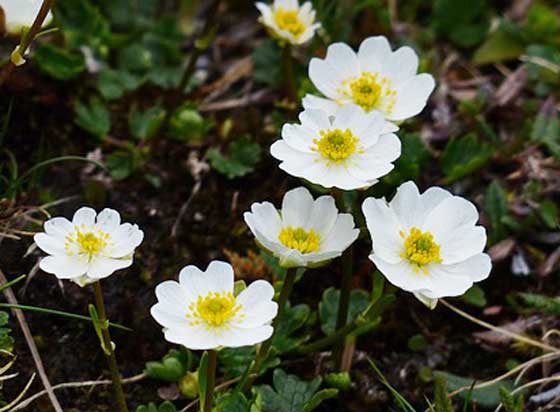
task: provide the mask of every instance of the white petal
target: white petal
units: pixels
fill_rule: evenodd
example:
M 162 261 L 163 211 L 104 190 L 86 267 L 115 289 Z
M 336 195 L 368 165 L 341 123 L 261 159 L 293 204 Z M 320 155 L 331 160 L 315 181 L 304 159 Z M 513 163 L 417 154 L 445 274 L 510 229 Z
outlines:
M 434 290 L 432 277 L 421 272 L 416 273 L 411 265 L 407 261 L 403 260 L 401 262 L 393 264 L 387 262 L 374 254 L 368 257 L 373 261 L 377 268 L 387 279 L 392 284 L 406 291 L 413 292 L 421 290 Z
M 42 5 L 42 0 L 1 0 L 0 5 L 4 12 L 6 31 L 11 34 L 20 35 L 23 28 L 29 28 L 33 23 Z M 49 24 L 52 20 L 52 13 L 49 11 L 41 27 L 43 27 Z
M 50 219 L 44 223 L 44 228 L 46 233 L 63 241 L 68 234 L 74 231 L 74 225 L 69 221 L 65 218 L 61 217 L 57 217 Z
M 364 40 L 359 47 L 358 54 L 361 70 L 364 71 L 373 73 L 382 71 L 385 62 L 389 61 L 391 54 L 391 47 L 386 37 L 382 36 L 376 36 L 374 37 L 370 37 Z
M 426 105 L 427 101 L 435 87 L 435 82 L 432 76 L 424 73 L 424 74 L 417 75 L 404 82 L 397 90 L 396 103 L 391 113 L 387 114 L 387 118 L 394 121 L 403 120 L 414 116 L 420 113 Z
M 240 314 L 244 316 L 235 324 L 240 328 L 252 328 L 264 325 L 269 323 L 273 320 L 277 313 L 278 307 L 277 303 L 272 301 L 274 294 L 274 289 L 271 284 L 263 280 L 257 280 L 249 285 L 249 287 L 243 291 L 237 296 L 236 303 L 242 306 Z
M 396 82 L 400 82 L 405 81 L 412 77 L 417 73 L 418 65 L 418 57 L 416 53 L 412 48 L 406 46 L 400 48 L 394 52 L 392 54 L 388 60 L 384 63 L 383 75 L 388 77 Z
M 301 111 L 298 117 L 302 125 L 318 133 L 319 131 L 331 128 L 331 123 L 327 112 L 320 110 L 312 109 Z
M 423 231 L 428 231 L 432 233 L 435 241 L 441 245 L 443 241 L 448 238 L 449 233 L 458 229 L 464 226 L 474 226 L 478 219 L 478 212 L 475 206 L 469 201 L 463 198 L 457 196 L 453 196 L 445 199 L 436 206 L 426 218 L 423 227 L 419 229 Z
M 80 225 L 91 226 L 95 224 L 96 213 L 94 209 L 87 207 L 83 207 L 76 211 L 71 222 L 75 225 Z
M 38 233 L 34 235 L 34 240 L 38 247 L 46 253 L 51 255 L 62 256 L 67 254 L 64 248 L 64 242 L 61 238 L 49 235 L 45 233 Z
M 107 253 L 110 257 L 119 258 L 131 255 L 138 246 L 142 243 L 144 235 L 143 231 L 140 230 L 137 225 L 133 225 L 126 223 L 119 226 L 113 233 L 111 239 L 114 245 L 107 249 Z
M 294 10 L 299 8 L 298 0 L 274 0 L 274 7 L 277 8 L 281 8 L 285 10 Z
M 233 293 L 234 285 L 234 271 L 232 265 L 226 262 L 215 260 L 210 263 L 205 273 L 205 281 L 208 283 L 211 290 L 216 292 Z
M 306 94 L 302 100 L 302 105 L 305 110 L 310 109 L 321 110 L 327 113 L 328 116 L 334 116 L 335 112 L 339 107 L 335 101 L 320 97 L 309 94 Z
M 120 214 L 116 210 L 106 208 L 101 211 L 97 217 L 97 227 L 101 230 L 111 233 L 118 228 L 121 222 Z
M 87 263 L 83 260 L 76 257 L 64 256 L 48 256 L 41 259 L 40 263 L 40 267 L 43 271 L 54 275 L 60 279 L 69 279 L 79 277 L 85 274 L 88 268 Z
M 300 125 L 289 124 L 285 124 L 282 129 L 282 138 L 289 146 L 299 151 L 307 153 L 315 153 L 311 150 L 315 145 L 313 140 L 319 138 L 320 136 L 319 132 L 308 127 Z
M 192 350 L 204 350 L 215 349 L 223 345 L 219 342 L 219 338 L 214 329 L 208 329 L 205 325 L 201 324 L 197 326 L 192 326 L 187 323 L 187 325 L 180 329 L 173 328 L 165 329 L 164 333 L 165 335 L 165 339 L 170 342 L 182 345 Z
M 156 286 L 155 290 L 155 294 L 159 302 L 164 308 L 171 309 L 175 312 L 183 314 L 183 317 L 188 311 L 188 306 L 192 301 L 196 300 L 198 296 L 191 294 L 182 286 L 185 286 L 173 280 L 169 280 L 163 282 Z
M 359 229 L 355 228 L 354 220 L 351 214 L 342 213 L 338 215 L 334 225 L 326 238 L 321 243 L 321 249 L 325 251 L 333 251 L 342 252 L 348 248 L 357 238 L 359 235 Z
M 362 205 L 362 210 L 365 217 L 368 230 L 372 239 L 373 251 L 374 254 L 388 263 L 395 264 L 399 263 L 402 259 L 400 255 L 404 249 L 404 239 L 399 235 L 402 229 L 401 224 L 394 212 L 387 204 L 384 199 L 367 198 Z
M 334 198 L 331 196 L 321 196 L 320 198 L 316 199 L 312 207 L 308 221 L 307 221 L 304 226 L 305 230 L 314 229 L 320 236 L 323 240 L 329 233 L 333 227 L 336 221 L 338 213 Z
M 315 161 L 318 156 L 317 154 L 312 154 L 299 151 L 291 147 L 284 140 L 278 140 L 271 145 L 270 152 L 273 157 L 284 162 L 279 166 L 290 174 L 299 173 L 302 168 L 306 168 Z M 281 167 L 285 164 L 285 168 Z
M 150 312 L 153 318 L 162 326 L 168 328 L 172 328 L 179 329 L 185 327 L 189 320 L 185 317 L 189 310 L 181 310 L 180 307 L 174 306 L 168 303 L 159 302 L 151 307 Z
M 260 343 L 268 339 L 272 336 L 273 330 L 271 326 L 266 325 L 254 328 L 240 328 L 233 326 L 223 331 L 217 338 L 221 346 L 236 348 L 234 347 L 251 346 Z
M 375 183 L 374 181 L 366 181 L 355 177 L 351 175 L 343 164 L 337 165 L 333 164 L 328 166 L 322 159 L 321 161 L 314 161 L 302 169 L 297 169 L 289 163 L 280 164 L 280 168 L 295 176 L 302 177 L 313 183 L 318 184 L 326 188 L 336 187 L 345 190 L 351 190 L 367 188 Z
M 304 187 L 301 187 L 291 190 L 286 193 L 283 199 L 282 206 L 282 220 L 284 226 L 290 226 L 294 228 L 300 227 L 304 227 L 309 220 L 310 214 L 314 205 L 314 201 L 309 190 Z
M 413 292 L 414 296 L 425 305 L 429 308 L 433 310 L 437 306 L 438 300 L 437 298 L 433 298 L 426 294 L 422 292 Z
M 364 153 L 353 156 L 348 165 L 348 172 L 353 176 L 359 179 L 367 180 L 371 181 L 379 178 L 387 174 L 394 169 L 392 162 L 396 160 L 401 155 L 401 144 L 399 139 L 393 134 L 382 135 L 377 144 L 367 149 Z
M 485 228 L 481 226 L 466 225 L 459 228 L 447 231 L 445 238 L 438 238 L 437 241 L 440 242 L 440 255 L 444 264 L 451 264 L 460 262 L 473 256 L 482 253 L 486 244 L 487 237 Z
M 274 205 L 268 202 L 261 203 L 254 203 L 251 207 L 251 212 L 246 212 L 244 215 L 245 221 L 255 236 L 257 231 L 270 240 L 277 240 L 282 224 L 279 213 Z
M 105 278 L 109 276 L 118 270 L 126 268 L 132 265 L 133 261 L 132 259 L 115 259 L 102 257 L 98 257 L 91 262 L 87 272 L 87 276 L 93 279 L 98 279 Z
M 333 126 L 335 128 L 339 128 L 343 130 L 350 129 L 354 134 L 360 138 L 360 144 L 369 146 L 375 144 L 385 125 L 384 117 L 378 112 L 374 111 L 367 113 L 360 107 L 354 104 L 348 104 L 336 110 Z
M 190 296 L 198 297 L 199 296 L 205 297 L 212 291 L 209 286 L 208 282 L 205 281 L 205 277 L 204 273 L 197 267 L 193 265 L 188 265 L 181 270 L 179 274 L 179 282 L 181 286 L 186 292 Z

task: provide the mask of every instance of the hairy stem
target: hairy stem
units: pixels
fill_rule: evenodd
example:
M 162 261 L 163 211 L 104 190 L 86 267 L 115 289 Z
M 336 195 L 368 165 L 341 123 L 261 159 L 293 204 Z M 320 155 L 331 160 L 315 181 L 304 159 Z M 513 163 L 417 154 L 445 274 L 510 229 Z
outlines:
M 215 387 L 215 383 L 217 360 L 217 350 L 209 350 L 208 353 L 207 383 L 206 389 L 204 409 L 204 412 L 212 412 L 213 395 Z
M 128 410 L 122 386 L 122 381 L 119 372 L 116 358 L 108 327 L 101 326 L 101 328 L 104 345 L 110 353 L 106 355 L 112 379 L 115 399 L 119 412 L 128 412 Z M 93 284 L 95 298 L 95 302 L 99 320 L 103 325 L 107 320 L 105 306 L 101 286 L 99 280 Z
M 283 76 L 285 90 L 288 98 L 291 102 L 297 102 L 297 90 L 295 81 L 293 65 L 292 48 L 290 44 L 283 45 L 282 52 Z

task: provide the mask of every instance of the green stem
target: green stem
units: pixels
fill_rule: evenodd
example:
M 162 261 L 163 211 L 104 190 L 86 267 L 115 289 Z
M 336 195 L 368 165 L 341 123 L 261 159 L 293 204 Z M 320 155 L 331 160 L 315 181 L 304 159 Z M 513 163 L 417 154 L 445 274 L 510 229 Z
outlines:
M 248 378 L 242 387 L 244 392 L 247 390 L 254 380 L 259 374 L 263 363 L 267 358 L 278 326 L 284 314 L 286 305 L 295 281 L 297 270 L 297 268 L 289 268 L 286 273 L 286 274 L 278 301 L 278 311 L 277 315 L 273 321 L 272 326 L 274 330 L 272 335 L 268 340 L 263 343 L 257 353 L 254 365 L 250 374 L 254 376 L 253 378 Z
M 25 56 L 26 50 L 39 32 L 55 0 L 44 0 L 40 9 L 30 29 L 22 38 L 19 47 L 20 56 Z M 0 73 L 0 87 L 8 79 L 12 72 L 16 67 L 12 60 L 10 60 Z
M 285 90 L 287 94 L 287 98 L 292 102 L 297 102 L 297 91 L 295 81 L 293 65 L 292 48 L 290 44 L 285 44 L 282 50 L 283 74 L 285 86 Z
M 108 327 L 103 327 L 101 328 L 104 345 L 109 350 L 109 354 L 106 355 L 112 379 L 115 398 L 119 412 L 128 412 L 121 379 L 118 368 L 116 357 L 110 335 Z M 101 286 L 99 280 L 93 284 L 97 312 L 99 317 L 99 321 L 103 324 L 107 321 L 105 306 Z
M 208 353 L 207 382 L 205 397 L 204 412 L 212 412 L 213 395 L 215 387 L 215 383 L 217 360 L 217 350 L 209 350 Z
M 342 259 L 342 278 L 337 320 L 336 329 L 337 331 L 343 329 L 347 324 L 352 283 L 353 269 L 353 250 L 351 245 L 344 253 Z M 344 341 L 338 341 L 334 348 L 333 355 L 337 368 L 341 369 L 342 358 L 346 345 Z

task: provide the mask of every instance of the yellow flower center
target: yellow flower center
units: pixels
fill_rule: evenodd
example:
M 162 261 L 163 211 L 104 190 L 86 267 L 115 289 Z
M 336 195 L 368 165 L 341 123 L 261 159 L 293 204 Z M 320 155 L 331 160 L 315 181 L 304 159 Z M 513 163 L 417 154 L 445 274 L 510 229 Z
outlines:
M 208 327 L 220 327 L 230 320 L 241 310 L 242 306 L 237 304 L 233 294 L 224 292 L 210 292 L 205 297 L 199 296 L 197 301 L 190 304 L 189 308 L 191 312 L 185 316 L 192 321 L 189 323 L 193 326 L 199 325 L 203 321 Z
M 274 21 L 275 21 L 279 28 L 292 34 L 297 38 L 305 31 L 305 25 L 299 18 L 298 10 L 285 10 L 282 8 L 276 8 L 273 14 Z
M 279 236 L 279 241 L 285 246 L 291 249 L 297 250 L 303 254 L 315 252 L 319 250 L 320 246 L 320 235 L 316 233 L 313 229 L 307 231 L 300 227 L 294 228 L 288 226 L 281 229 Z
M 103 249 L 108 246 L 110 238 L 109 234 L 100 230 L 96 232 L 90 231 L 84 231 L 84 227 L 76 229 L 75 233 L 68 235 L 65 240 L 65 249 L 70 257 L 76 253 L 79 255 L 84 255 L 89 259 L 99 255 Z M 72 246 L 77 245 L 77 252 Z
M 322 157 L 326 159 L 331 163 L 339 164 L 356 152 L 360 153 L 364 150 L 358 147 L 359 139 L 352 133 L 350 129 L 343 131 L 340 129 L 335 129 L 331 130 L 320 130 L 321 139 L 314 139 L 313 142 L 316 146 L 311 149 L 321 154 Z
M 408 259 L 409 261 L 414 267 L 415 272 L 418 273 L 421 269 L 424 274 L 428 274 L 428 270 L 425 266 L 431 263 L 441 263 L 442 261 L 440 254 L 440 246 L 434 241 L 432 233 L 428 232 L 423 232 L 414 226 L 410 231 L 409 235 L 405 238 L 405 234 L 402 230 L 400 234 L 405 240 L 404 245 L 404 250 L 401 254 L 401 257 Z
M 368 112 L 374 109 L 380 109 L 390 114 L 395 104 L 396 91 L 391 88 L 391 81 L 386 78 L 379 79 L 378 73 L 363 72 L 360 77 L 351 78 L 342 82 L 345 87 L 340 91 L 344 94 L 352 98 L 354 102 Z

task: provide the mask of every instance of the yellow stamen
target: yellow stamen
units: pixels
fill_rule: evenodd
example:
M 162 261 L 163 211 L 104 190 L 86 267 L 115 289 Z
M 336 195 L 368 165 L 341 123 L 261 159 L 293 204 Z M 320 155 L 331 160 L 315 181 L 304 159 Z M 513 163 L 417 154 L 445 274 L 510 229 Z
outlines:
M 341 93 L 352 98 L 354 102 L 368 112 L 375 109 L 383 111 L 390 114 L 396 102 L 396 91 L 391 86 L 391 81 L 386 78 L 379 78 L 379 73 L 363 72 L 360 77 L 356 77 L 345 80 L 341 83 L 344 87 L 340 89 Z
M 92 231 L 85 231 L 83 227 L 77 229 L 74 233 L 67 236 L 65 240 L 65 249 L 70 256 L 74 255 L 76 253 L 79 255 L 84 255 L 89 259 L 99 255 L 109 244 L 110 235 L 107 233 L 100 230 L 96 232 Z M 72 247 L 72 245 L 77 245 L 77 252 Z
M 298 10 L 285 10 L 282 8 L 276 8 L 273 13 L 274 22 L 275 21 L 279 28 L 290 33 L 296 37 L 296 38 L 303 34 L 305 30 L 305 25 L 299 18 Z
M 423 232 L 414 226 L 404 241 L 404 251 L 401 253 L 401 257 L 408 259 L 410 263 L 414 266 L 414 270 L 417 274 L 421 269 L 424 274 L 428 274 L 428 270 L 425 266 L 431 263 L 441 263 L 442 261 L 440 254 L 440 246 L 434 241 L 432 233 L 428 232 Z M 401 237 L 405 238 L 405 233 L 401 230 L 400 233 Z
M 320 235 L 316 233 L 313 229 L 307 231 L 300 227 L 294 228 L 288 226 L 281 229 L 279 236 L 279 241 L 285 246 L 291 249 L 297 250 L 304 254 L 315 252 L 320 249 Z
M 241 310 L 242 306 L 237 304 L 234 296 L 232 293 L 220 292 L 210 292 L 205 297 L 199 296 L 197 301 L 192 303 L 189 307 L 191 311 L 186 317 L 193 320 L 189 323 L 193 326 L 199 325 L 202 320 L 208 327 L 220 327 L 230 320 Z
M 328 163 L 332 163 L 339 164 L 347 159 L 348 157 L 357 152 L 362 153 L 363 149 L 358 147 L 359 139 L 354 135 L 350 129 L 343 130 L 339 129 L 335 129 L 331 130 L 320 130 L 321 139 L 314 139 L 313 142 L 316 146 L 311 149 L 321 154 L 322 157 L 328 160 Z

